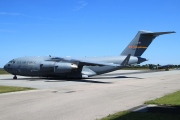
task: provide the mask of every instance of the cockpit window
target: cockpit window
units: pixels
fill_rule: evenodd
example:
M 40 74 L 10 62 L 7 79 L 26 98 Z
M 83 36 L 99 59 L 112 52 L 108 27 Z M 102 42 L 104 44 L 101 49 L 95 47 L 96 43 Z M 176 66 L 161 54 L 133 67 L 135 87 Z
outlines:
M 9 63 L 14 64 L 15 62 L 15 60 L 11 60 L 10 62 L 9 60 Z

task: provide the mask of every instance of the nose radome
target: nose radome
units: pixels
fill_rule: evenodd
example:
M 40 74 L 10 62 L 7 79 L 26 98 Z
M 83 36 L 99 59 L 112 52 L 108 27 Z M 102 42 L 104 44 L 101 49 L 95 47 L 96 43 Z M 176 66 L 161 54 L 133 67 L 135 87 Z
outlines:
M 7 70 L 7 65 L 8 64 L 4 65 L 4 70 Z

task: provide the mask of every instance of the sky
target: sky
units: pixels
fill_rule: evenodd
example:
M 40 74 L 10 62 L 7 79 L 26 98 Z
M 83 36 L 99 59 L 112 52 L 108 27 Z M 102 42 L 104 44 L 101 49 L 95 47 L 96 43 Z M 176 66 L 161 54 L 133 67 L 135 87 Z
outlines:
M 146 30 L 155 32 L 166 31 L 175 31 L 175 34 L 169 34 L 160 36 L 155 39 L 141 57 L 147 58 L 149 60 L 142 64 L 162 64 L 160 65 L 169 64 L 180 64 L 180 6 L 180 0 L 153 0 L 149 1 L 141 0 L 0 0 L 0 68 L 9 61 L 14 58 L 26 56 L 47 56 L 49 55 L 61 57 L 69 56 L 74 57 L 112 56 L 118 56 L 132 40 L 139 30 Z

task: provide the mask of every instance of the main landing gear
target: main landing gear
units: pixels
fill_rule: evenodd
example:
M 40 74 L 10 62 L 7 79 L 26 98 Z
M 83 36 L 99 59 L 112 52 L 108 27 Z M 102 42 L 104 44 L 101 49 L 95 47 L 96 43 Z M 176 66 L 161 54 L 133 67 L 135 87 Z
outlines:
M 13 79 L 17 79 L 17 77 L 18 76 L 14 75 Z

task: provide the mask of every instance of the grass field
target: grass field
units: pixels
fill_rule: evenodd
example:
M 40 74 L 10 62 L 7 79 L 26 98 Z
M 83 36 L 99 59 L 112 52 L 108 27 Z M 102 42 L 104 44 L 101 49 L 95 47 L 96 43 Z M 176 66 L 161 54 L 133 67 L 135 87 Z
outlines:
M 1 86 L 0 84 L 0 94 L 3 93 L 13 92 L 20 91 L 32 90 L 35 88 L 21 87 L 7 86 Z
M 160 98 L 153 100 L 151 100 L 144 103 L 146 104 L 150 104 L 165 105 L 180 105 L 180 91 L 177 91 L 177 92 L 170 94 Z
M 0 68 L 0 74 L 7 74 L 9 73 L 4 70 L 5 69 Z
M 154 113 L 150 112 L 136 112 L 126 111 L 123 111 L 113 114 L 101 119 L 102 120 L 180 120 L 180 114 L 165 113 L 161 112 L 157 113 L 159 112 Z M 166 105 L 172 105 L 177 107 L 180 108 L 180 91 L 174 93 L 164 96 L 164 97 L 149 101 L 145 102 L 145 104 L 149 104 Z

